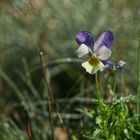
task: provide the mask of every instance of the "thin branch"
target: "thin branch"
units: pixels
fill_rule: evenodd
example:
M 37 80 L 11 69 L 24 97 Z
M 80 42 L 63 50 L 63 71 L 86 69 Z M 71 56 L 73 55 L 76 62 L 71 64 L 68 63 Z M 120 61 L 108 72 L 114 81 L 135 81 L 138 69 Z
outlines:
M 28 113 L 25 109 L 25 113 L 26 123 L 26 128 L 25 126 L 27 134 L 30 140 L 33 140 L 33 136 L 32 129 L 28 115 Z

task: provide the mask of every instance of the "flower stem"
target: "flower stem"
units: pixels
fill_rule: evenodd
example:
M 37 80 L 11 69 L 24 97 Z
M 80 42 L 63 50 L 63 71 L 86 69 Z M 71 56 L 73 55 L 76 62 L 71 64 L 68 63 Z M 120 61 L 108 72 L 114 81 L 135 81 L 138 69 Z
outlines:
M 95 76 L 96 88 L 96 96 L 98 100 L 98 103 L 100 101 L 99 97 L 99 93 L 98 80 L 98 73 L 96 73 Z
M 99 97 L 99 92 L 98 79 L 98 73 L 96 73 L 95 76 L 96 88 L 96 95 L 98 102 L 100 113 L 101 113 L 101 101 Z M 103 115 L 101 115 L 101 116 L 102 116 Z
M 114 75 L 113 82 L 113 98 L 116 92 L 116 75 Z

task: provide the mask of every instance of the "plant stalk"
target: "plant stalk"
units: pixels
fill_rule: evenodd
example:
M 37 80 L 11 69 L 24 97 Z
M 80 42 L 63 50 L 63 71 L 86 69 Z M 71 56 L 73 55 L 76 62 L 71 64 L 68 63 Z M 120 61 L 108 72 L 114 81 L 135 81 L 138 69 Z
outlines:
M 26 123 L 26 131 L 28 136 L 30 140 L 33 140 L 33 134 L 31 125 L 30 120 L 28 116 L 28 113 L 25 109 L 25 113 Z
M 48 98 L 47 96 L 48 105 L 49 119 L 49 120 L 51 131 L 52 140 L 55 140 L 54 133 L 54 129 L 52 115 L 52 108 L 53 98 L 52 93 L 48 80 L 48 74 L 46 70 L 46 67 L 43 66 L 46 66 L 44 53 L 45 51 L 43 45 L 44 38 L 44 34 L 42 34 L 44 33 L 40 34 L 40 60 L 43 73 L 43 76 L 47 86 L 48 90 Z

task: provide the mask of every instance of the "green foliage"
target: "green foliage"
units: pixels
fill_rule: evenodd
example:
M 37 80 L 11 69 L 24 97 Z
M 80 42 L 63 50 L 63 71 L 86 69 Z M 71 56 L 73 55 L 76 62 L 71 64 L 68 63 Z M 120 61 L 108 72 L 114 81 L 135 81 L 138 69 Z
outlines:
M 12 140 L 16 139 L 15 138 L 19 140 L 28 140 L 28 138 L 25 132 L 21 131 L 16 125 L 15 123 L 10 120 L 4 120 L 6 121 L 2 120 L 1 119 L 0 127 L 2 131 L 0 131 L 0 136 L 2 140 L 9 140 L 7 139 Z
M 138 123 L 137 129 L 138 130 L 135 130 L 136 124 L 137 126 L 136 122 L 137 122 L 134 117 L 130 117 L 129 114 L 128 109 L 127 102 L 129 102 L 134 98 L 131 96 L 127 96 L 129 97 L 126 97 L 118 99 L 114 99 L 112 103 L 111 104 L 107 104 L 102 100 L 100 100 L 100 106 L 97 107 L 96 110 L 93 109 L 89 111 L 87 111 L 87 109 L 82 110 L 82 112 L 80 108 L 80 111 L 84 116 L 91 117 L 89 118 L 95 121 L 90 121 L 93 123 L 91 128 L 84 134 L 84 138 L 91 140 L 101 139 L 110 140 L 119 140 L 123 138 L 124 139 L 129 140 L 133 140 L 138 139 L 138 138 L 140 134 L 140 126 Z M 93 111 L 94 113 L 94 114 L 92 113 Z

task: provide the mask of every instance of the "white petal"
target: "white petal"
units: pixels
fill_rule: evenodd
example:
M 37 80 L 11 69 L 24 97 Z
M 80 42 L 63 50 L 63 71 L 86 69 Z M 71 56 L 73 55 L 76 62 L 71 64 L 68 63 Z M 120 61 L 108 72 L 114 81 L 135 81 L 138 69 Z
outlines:
M 82 63 L 82 67 L 84 67 L 85 68 L 87 72 L 91 74 L 92 72 L 93 67 L 90 65 L 88 61 Z
M 83 57 L 85 55 L 89 54 L 91 51 L 91 49 L 87 46 L 85 44 L 81 44 L 83 45 L 80 45 L 76 52 L 78 56 L 79 57 Z
M 101 46 L 96 53 L 97 57 L 101 60 L 107 60 L 111 55 L 111 50 L 105 46 Z
M 117 63 L 117 68 L 122 67 L 127 63 L 121 60 L 118 62 Z
M 87 61 L 83 63 L 82 62 L 82 67 L 84 67 L 87 73 L 88 71 L 89 74 L 93 74 L 92 75 L 96 73 L 97 71 L 102 70 L 104 70 L 102 69 L 106 66 L 100 61 L 100 62 L 97 67 L 94 67 L 90 65 L 88 61 Z

